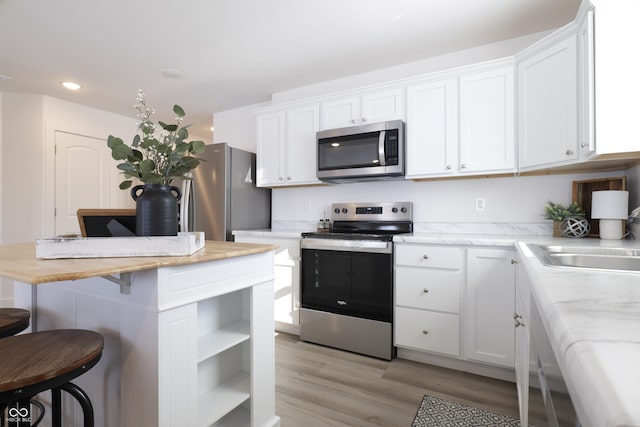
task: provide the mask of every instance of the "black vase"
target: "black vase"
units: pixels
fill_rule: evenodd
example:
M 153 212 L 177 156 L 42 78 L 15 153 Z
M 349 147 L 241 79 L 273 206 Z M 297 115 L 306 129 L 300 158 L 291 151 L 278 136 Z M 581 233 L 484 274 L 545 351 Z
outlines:
M 178 201 L 181 197 L 181 192 L 177 187 L 160 184 L 145 184 L 133 187 L 131 191 L 131 196 L 136 202 L 136 234 L 139 236 L 176 236 L 178 231 Z

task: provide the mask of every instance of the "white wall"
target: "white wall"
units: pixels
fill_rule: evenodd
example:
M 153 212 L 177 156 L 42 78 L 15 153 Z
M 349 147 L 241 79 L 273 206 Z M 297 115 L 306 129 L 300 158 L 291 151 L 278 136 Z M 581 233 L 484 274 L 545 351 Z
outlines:
M 330 216 L 330 204 L 338 202 L 411 201 L 414 207 L 414 223 L 539 223 L 545 221 L 543 217 L 544 204 L 548 200 L 565 204 L 571 203 L 572 189 L 572 181 L 625 175 L 623 170 L 614 172 L 550 175 L 519 177 L 488 178 L 415 182 L 411 181 L 393 181 L 341 184 L 330 186 L 314 187 L 281 188 L 272 190 L 272 221 L 318 221 L 325 213 Z M 483 197 L 486 201 L 486 210 L 481 212 L 475 211 L 475 197 Z
M 2 98 L 3 108 L 2 183 L 2 243 L 12 243 L 32 241 L 37 237 L 41 236 L 44 228 L 43 217 L 44 195 L 43 191 L 44 173 L 44 139 L 43 100 L 42 96 L 27 94 L 4 93 Z
M 260 103 L 247 106 L 214 114 L 214 124 L 215 130 L 213 133 L 213 143 L 219 143 L 226 142 L 232 147 L 256 153 L 256 117 L 254 113 L 255 110 L 269 104 L 265 103 Z
M 52 186 L 54 167 L 52 139 L 47 137 L 47 129 L 59 129 L 80 134 L 94 136 L 105 140 L 110 133 L 129 140 L 137 130 L 137 123 L 135 119 L 114 114 L 53 98 L 40 95 L 16 93 L 2 93 L 0 113 L 0 179 L 2 191 L 0 195 L 0 242 L 6 244 L 33 241 L 37 238 L 46 236 L 53 223 Z M 0 284 L 0 305 L 10 303 L 13 295 L 10 281 L 4 280 Z
M 272 100 L 274 104 L 293 101 L 309 97 L 322 95 L 345 90 L 351 90 L 362 87 L 416 76 L 506 57 L 512 56 L 548 35 L 551 31 L 532 34 L 464 50 L 388 68 L 307 86 L 272 94 Z M 384 51 L 379 53 L 384 56 Z

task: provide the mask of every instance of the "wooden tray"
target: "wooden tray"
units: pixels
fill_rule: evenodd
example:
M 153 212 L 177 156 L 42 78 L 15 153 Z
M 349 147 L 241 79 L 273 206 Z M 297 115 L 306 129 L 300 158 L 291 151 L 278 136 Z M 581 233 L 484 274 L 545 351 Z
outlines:
M 593 191 L 611 190 L 626 190 L 626 176 L 617 177 L 578 181 L 573 181 L 572 201 L 576 201 L 586 212 L 586 218 L 589 222 L 591 226 L 591 230 L 588 237 L 599 237 L 599 221 L 591 219 L 591 212 L 592 208 L 591 204 L 592 194 Z M 623 221 L 623 234 L 625 233 L 626 221 Z
M 43 259 L 83 258 L 120 257 L 169 256 L 188 256 L 205 247 L 204 232 L 193 232 L 191 233 L 180 233 L 176 236 L 124 237 L 57 237 L 41 239 L 36 239 L 36 258 Z

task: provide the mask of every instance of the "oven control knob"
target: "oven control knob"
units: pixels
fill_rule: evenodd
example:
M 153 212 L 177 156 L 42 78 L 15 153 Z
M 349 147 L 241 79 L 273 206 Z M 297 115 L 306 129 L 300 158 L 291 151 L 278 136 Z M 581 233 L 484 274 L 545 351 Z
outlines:
M 340 209 L 339 208 L 335 208 L 334 211 L 335 214 L 339 214 L 340 213 Z
M 401 210 L 402 213 L 406 213 L 407 212 L 407 208 L 406 207 L 402 207 Z
M 393 207 L 392 210 L 393 213 L 397 213 L 398 211 L 397 207 Z
M 342 213 L 346 214 L 348 213 L 348 209 L 346 208 L 342 208 Z

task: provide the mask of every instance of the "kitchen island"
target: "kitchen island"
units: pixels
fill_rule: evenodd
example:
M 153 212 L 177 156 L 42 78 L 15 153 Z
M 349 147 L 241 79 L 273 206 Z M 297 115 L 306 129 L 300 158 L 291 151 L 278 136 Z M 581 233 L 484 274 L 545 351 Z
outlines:
M 32 330 L 75 328 L 95 330 L 104 336 L 105 346 L 102 359 L 96 366 L 74 381 L 88 393 L 94 406 L 97 426 L 196 426 L 225 425 L 278 426 L 281 422 L 275 414 L 274 338 L 273 331 L 273 245 L 263 245 L 207 241 L 203 249 L 189 256 L 41 260 L 35 257 L 35 244 L 0 245 L 0 276 L 15 280 L 15 306 L 28 309 L 32 312 Z M 75 410 L 65 401 L 64 425 L 75 425 Z

